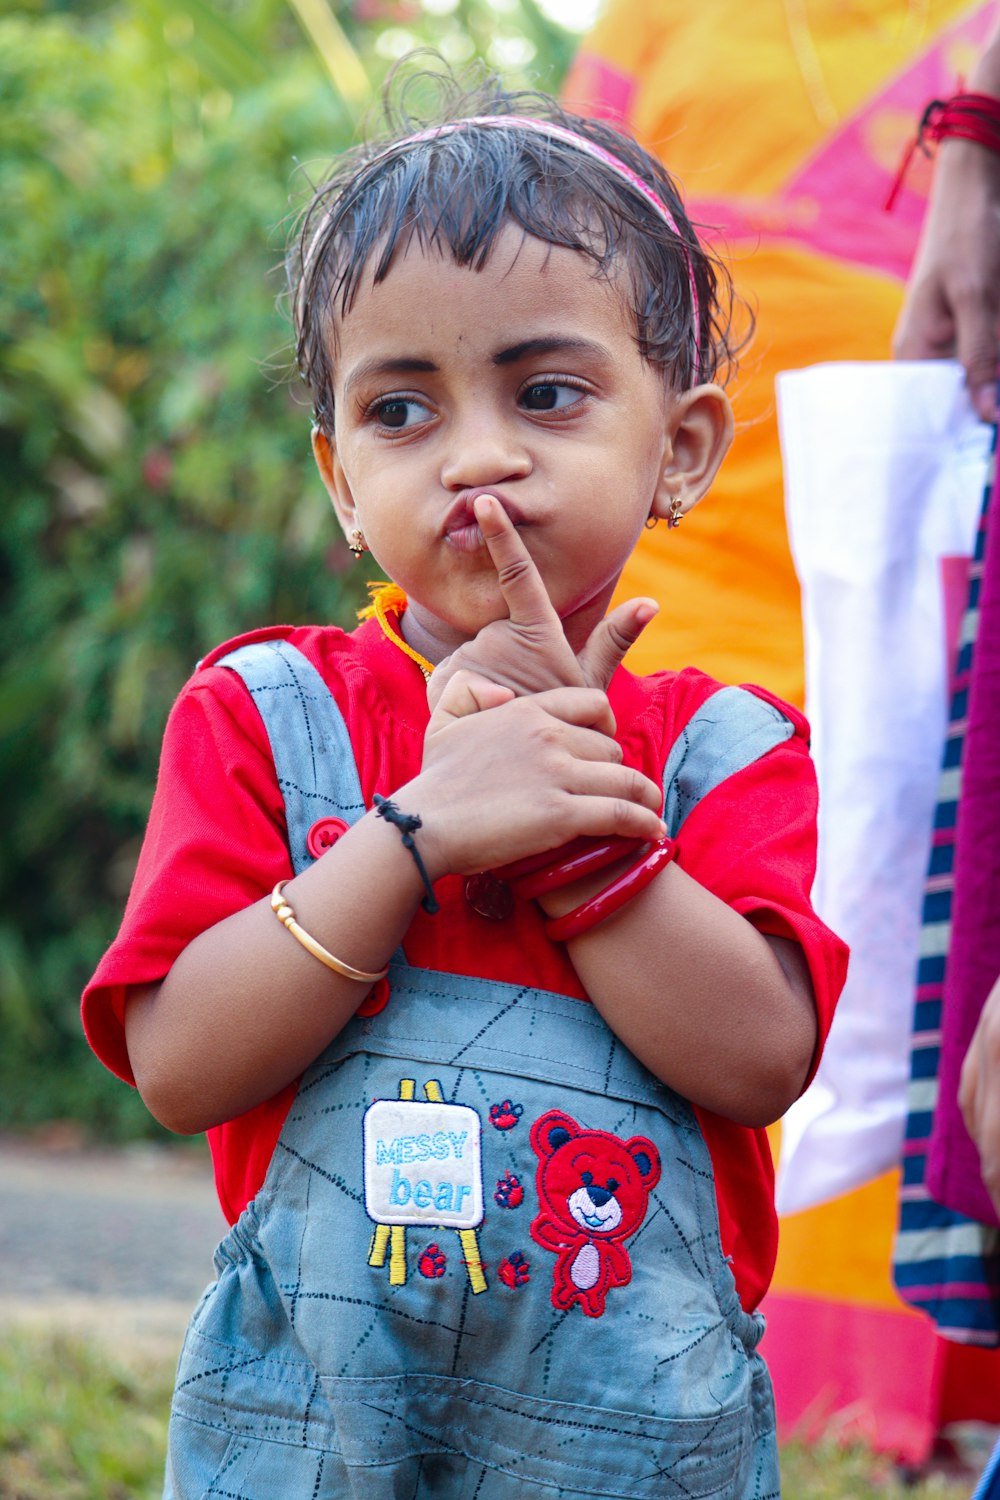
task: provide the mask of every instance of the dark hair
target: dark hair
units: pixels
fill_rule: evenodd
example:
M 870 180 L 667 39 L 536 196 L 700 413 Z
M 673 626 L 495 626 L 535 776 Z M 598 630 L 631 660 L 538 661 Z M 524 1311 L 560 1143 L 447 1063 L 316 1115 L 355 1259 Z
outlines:
M 332 433 L 334 317 L 348 313 L 369 262 L 377 283 L 386 277 L 396 256 L 412 242 L 448 251 L 457 265 L 481 269 L 500 235 L 511 223 L 540 241 L 579 252 L 594 262 L 595 274 L 617 281 L 623 271 L 640 354 L 679 389 L 730 374 L 737 351 L 731 337 L 732 284 L 727 269 L 699 242 L 669 173 L 632 139 L 602 122 L 575 116 L 544 95 L 506 92 L 492 75 L 467 92 L 451 73 L 419 73 L 400 82 L 397 69 L 383 97 L 384 127 L 380 134 L 340 157 L 299 218 L 287 262 L 299 369 L 311 392 L 318 426 Z M 678 234 L 624 177 L 570 143 L 514 125 L 505 129 L 473 124 L 392 151 L 393 145 L 430 126 L 481 115 L 513 115 L 554 122 L 585 137 L 616 156 L 659 196 L 674 217 Z M 439 108 L 418 118 L 409 106 L 414 93 L 431 82 Z M 699 304 L 698 329 L 693 328 L 692 277 Z

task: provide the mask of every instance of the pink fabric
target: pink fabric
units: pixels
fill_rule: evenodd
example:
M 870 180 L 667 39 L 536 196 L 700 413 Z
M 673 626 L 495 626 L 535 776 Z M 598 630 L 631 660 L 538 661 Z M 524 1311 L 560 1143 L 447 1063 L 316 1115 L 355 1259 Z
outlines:
M 627 129 L 632 102 L 637 89 L 636 78 L 607 60 L 583 49 L 573 62 L 573 93 L 564 96 L 564 102 L 574 112 L 594 118 L 606 119 L 617 127 Z
M 940 1384 L 938 1345 L 931 1322 L 885 1309 L 779 1291 L 769 1293 L 762 1306 L 768 1324 L 761 1351 L 769 1366 L 776 1393 L 779 1439 L 814 1442 L 834 1432 L 840 1442 L 860 1441 L 894 1454 L 906 1464 L 921 1465 L 929 1458 L 935 1434 Z M 822 1362 L 821 1379 L 817 1374 L 817 1356 Z
M 970 558 L 966 556 L 945 556 L 940 561 L 945 631 L 944 650 L 948 673 L 948 680 L 955 688 L 954 675 L 962 620 L 968 599 Z
M 966 1131 L 956 1099 L 962 1063 L 987 995 L 1000 973 L 1000 511 L 995 483 L 981 579 L 979 624 L 973 656 L 956 838 L 952 926 L 944 989 L 939 1091 L 926 1167 L 927 1188 L 937 1202 L 984 1224 L 996 1225 L 1000 1222 L 982 1180 L 977 1149 Z
M 727 240 L 746 239 L 785 240 L 809 250 L 904 280 L 908 275 L 926 205 L 931 165 L 918 152 L 891 214 L 882 211 L 906 144 L 912 139 L 923 110 L 932 98 L 952 95 L 958 86 L 954 62 L 956 52 L 978 53 L 994 23 L 995 7 L 991 2 L 973 9 L 940 35 L 931 48 L 835 130 L 778 194 L 765 200 L 689 197 L 688 211 L 693 221 L 716 226 Z M 899 151 L 887 151 L 882 144 L 896 126 Z

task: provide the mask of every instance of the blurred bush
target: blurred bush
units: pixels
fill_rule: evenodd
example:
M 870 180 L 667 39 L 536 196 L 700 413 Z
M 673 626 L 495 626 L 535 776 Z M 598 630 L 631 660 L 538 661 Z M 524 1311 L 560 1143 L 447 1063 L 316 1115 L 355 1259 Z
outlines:
M 0 17 L 0 235 L 5 273 L 0 278 L 0 587 L 5 625 L 0 646 L 0 769 L 7 798 L 0 830 L 0 1127 L 73 1115 L 107 1136 L 154 1129 L 137 1100 L 92 1060 L 79 1034 L 78 993 L 120 920 L 152 792 L 160 737 L 169 704 L 197 659 L 217 642 L 260 623 L 324 619 L 349 625 L 360 587 L 311 469 L 308 408 L 288 374 L 288 327 L 277 308 L 283 228 L 313 160 L 324 162 L 354 136 L 367 85 L 413 43 L 433 42 L 456 62 L 484 52 L 521 82 L 556 88 L 570 43 L 528 0 L 498 8 L 477 0 L 437 0 L 433 14 L 403 0 L 359 0 L 354 14 L 334 16 L 323 0 L 252 0 L 226 8 L 203 1 L 144 0 L 129 7 L 40 8 Z

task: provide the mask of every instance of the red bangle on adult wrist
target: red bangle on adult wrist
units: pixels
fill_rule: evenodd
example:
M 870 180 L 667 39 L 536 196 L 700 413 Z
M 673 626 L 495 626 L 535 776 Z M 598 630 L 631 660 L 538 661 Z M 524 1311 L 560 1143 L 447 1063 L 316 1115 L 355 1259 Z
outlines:
M 885 204 L 887 210 L 892 208 L 901 189 L 913 155 L 919 149 L 926 155 L 930 155 L 929 142 L 936 144 L 947 138 L 960 138 L 972 141 L 1000 154 L 1000 99 L 991 95 L 975 92 L 961 92 L 946 100 L 934 99 L 927 105 L 919 122 L 916 136 L 908 147 Z
M 652 881 L 655 877 L 676 855 L 676 841 L 666 836 L 653 845 L 643 857 L 601 891 L 565 915 L 545 922 L 545 931 L 552 940 L 565 942 L 584 933 L 605 920 L 631 900 Z

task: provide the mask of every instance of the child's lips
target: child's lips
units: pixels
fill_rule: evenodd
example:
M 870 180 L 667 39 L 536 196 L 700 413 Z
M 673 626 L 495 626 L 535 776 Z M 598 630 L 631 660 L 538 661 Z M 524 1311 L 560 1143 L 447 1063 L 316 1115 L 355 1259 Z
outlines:
M 471 553 L 479 550 L 485 546 L 485 539 L 479 525 L 474 521 L 470 523 L 457 526 L 446 531 L 445 540 L 458 551 Z
M 449 511 L 444 524 L 443 537 L 446 542 L 457 550 L 470 553 L 477 551 L 485 546 L 485 539 L 475 515 L 475 500 L 482 495 L 488 495 L 499 503 L 515 527 L 521 524 L 523 519 L 518 508 L 504 495 L 488 488 L 464 491 Z

